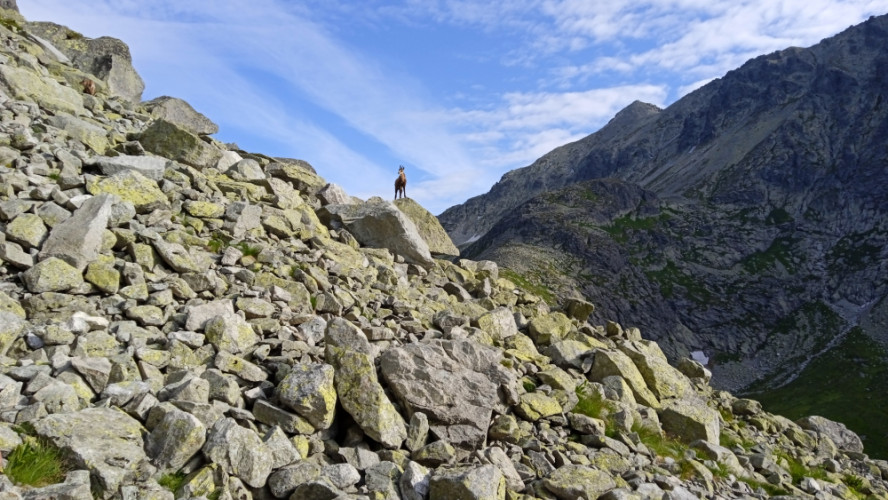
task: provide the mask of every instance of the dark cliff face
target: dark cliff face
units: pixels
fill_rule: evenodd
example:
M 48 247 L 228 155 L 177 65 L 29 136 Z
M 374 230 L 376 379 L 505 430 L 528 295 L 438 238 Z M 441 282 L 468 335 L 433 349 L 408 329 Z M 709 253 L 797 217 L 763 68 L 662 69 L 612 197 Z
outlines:
M 888 294 L 888 69 L 888 16 L 881 15 L 808 49 L 792 48 L 758 57 L 664 109 L 634 102 L 597 133 L 553 151 L 531 165 L 506 174 L 489 192 L 445 212 L 439 217 L 456 242 L 474 241 L 465 255 L 498 260 L 555 287 L 578 290 L 598 304 L 598 318 L 633 322 L 674 356 L 698 349 L 713 357 L 716 384 L 739 389 L 759 379 L 790 380 L 812 355 L 822 352 Z M 606 183 L 590 184 L 589 179 L 612 178 Z M 616 196 L 633 190 L 640 189 L 634 197 Z

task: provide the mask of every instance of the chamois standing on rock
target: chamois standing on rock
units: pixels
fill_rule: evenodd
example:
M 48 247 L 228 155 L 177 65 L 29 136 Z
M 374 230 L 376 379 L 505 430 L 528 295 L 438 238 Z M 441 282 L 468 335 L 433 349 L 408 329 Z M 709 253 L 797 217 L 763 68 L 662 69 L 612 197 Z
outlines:
M 402 198 L 406 198 L 406 185 L 407 183 L 405 171 L 403 166 L 400 166 L 399 171 L 399 175 L 395 182 L 395 200 L 399 199 L 398 198 L 398 194 L 400 193 Z

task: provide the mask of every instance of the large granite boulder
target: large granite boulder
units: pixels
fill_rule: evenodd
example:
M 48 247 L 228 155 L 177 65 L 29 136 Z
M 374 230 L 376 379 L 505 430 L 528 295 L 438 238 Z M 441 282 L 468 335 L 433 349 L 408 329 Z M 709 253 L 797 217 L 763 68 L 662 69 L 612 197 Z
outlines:
M 222 157 L 222 151 L 205 142 L 197 135 L 176 123 L 171 122 L 165 119 L 156 119 L 142 133 L 139 140 L 145 149 L 150 152 L 200 169 L 208 167 L 214 167 Z
M 84 113 L 83 100 L 81 93 L 71 87 L 63 86 L 49 76 L 41 76 L 34 72 L 8 64 L 2 64 L 0 68 L 0 85 L 9 90 L 12 98 L 22 100 L 32 101 L 51 111 L 68 113 L 74 115 Z
M 49 41 L 70 60 L 77 69 L 90 74 L 105 82 L 110 96 L 121 98 L 131 103 L 141 102 L 141 97 L 145 84 L 132 65 L 132 58 L 128 46 L 122 41 L 113 37 L 87 38 L 63 26 L 49 22 L 30 22 L 25 25 L 26 30 Z
M 190 104 L 183 100 L 178 98 L 166 96 L 162 96 L 143 103 L 142 103 L 149 115 L 155 118 L 165 120 L 175 124 L 196 135 L 210 135 L 218 132 L 219 127 L 204 115 L 196 111 Z
M 363 245 L 376 248 L 387 248 L 392 252 L 402 256 L 407 262 L 430 268 L 434 263 L 428 245 L 420 234 L 415 224 L 393 204 L 377 197 L 360 204 L 330 204 L 318 210 L 319 219 L 330 228 L 344 227 Z
M 863 452 L 864 448 L 862 441 L 859 436 L 847 428 L 844 424 L 819 416 L 807 416 L 796 421 L 797 424 L 804 429 L 812 431 L 830 438 L 839 449 L 855 452 Z
M 116 493 L 120 485 L 132 480 L 150 471 L 151 467 L 145 454 L 143 437 L 144 429 L 138 420 L 117 409 L 95 407 L 71 413 L 58 413 L 33 421 L 33 427 L 37 435 L 48 439 L 56 446 L 66 451 L 77 467 L 89 470 L 100 491 L 104 492 L 104 498 L 109 498 Z
M 111 214 L 114 201 L 112 196 L 104 193 L 86 200 L 68 219 L 55 225 L 51 231 L 39 255 L 42 260 L 51 257 L 58 257 L 82 272 L 92 262 L 96 260 L 101 251 L 103 237 Z
M 391 391 L 410 413 L 421 412 L 428 416 L 430 429 L 439 437 L 456 446 L 474 448 L 485 440 L 491 416 L 494 411 L 501 413 L 505 410 L 505 403 L 499 399 L 499 386 L 511 387 L 514 383 L 514 376 L 501 365 L 502 355 L 501 351 L 466 340 L 436 340 L 428 343 L 415 343 L 387 350 L 380 356 L 380 370 Z
M 412 199 L 408 198 L 402 198 L 394 201 L 398 209 L 402 211 L 415 225 L 420 235 L 428 245 L 430 252 L 434 254 L 441 254 L 453 256 L 459 256 L 459 251 L 450 238 L 436 217 Z
M 367 436 L 388 448 L 398 449 L 407 436 L 406 422 L 389 399 L 378 379 L 369 343 L 364 333 L 345 319 L 335 318 L 328 324 L 325 334 L 325 359 L 335 370 L 334 382 L 341 405 L 352 417 Z

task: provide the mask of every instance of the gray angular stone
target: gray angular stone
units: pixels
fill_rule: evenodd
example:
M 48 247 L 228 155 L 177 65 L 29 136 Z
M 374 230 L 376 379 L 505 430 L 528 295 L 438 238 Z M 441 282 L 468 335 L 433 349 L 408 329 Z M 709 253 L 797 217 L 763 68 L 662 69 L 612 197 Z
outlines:
M 335 412 L 337 397 L 334 385 L 334 370 L 332 366 L 325 364 L 296 364 L 275 389 L 275 393 L 283 405 L 291 409 L 306 419 L 317 429 L 327 429 L 332 425 Z
M 831 439 L 839 449 L 860 453 L 863 452 L 864 446 L 859 436 L 848 429 L 844 424 L 830 420 L 820 416 L 808 416 L 796 421 L 797 424 L 804 429 L 811 430 L 819 434 L 823 434 Z
M 218 421 L 209 431 L 206 442 L 201 450 L 208 461 L 219 464 L 227 473 L 238 477 L 251 487 L 258 488 L 263 487 L 272 470 L 273 456 L 271 452 L 254 431 L 239 426 L 235 420 L 230 418 L 225 418 Z
M 200 452 L 206 440 L 206 427 L 199 419 L 189 413 L 176 409 L 171 409 L 147 436 L 145 446 L 146 451 L 158 468 L 178 470 L 183 466 L 196 454 Z
M 102 156 L 96 156 L 91 159 L 88 164 L 99 168 L 103 175 L 110 176 L 122 171 L 129 170 L 138 172 L 144 176 L 155 181 L 161 181 L 167 168 L 171 162 L 167 159 L 159 156 L 147 156 L 119 155 L 114 157 Z
M 434 472 L 430 480 L 429 497 L 438 500 L 504 500 L 506 496 L 506 486 L 505 479 L 499 469 L 493 465 L 484 465 L 475 467 L 466 467 L 451 469 L 439 469 Z
M 431 473 L 427 468 L 411 460 L 404 469 L 404 471 L 399 481 L 400 491 L 405 500 L 423 500 L 427 499 L 429 494 Z
M 94 479 L 106 494 L 105 498 L 109 498 L 124 482 L 144 473 L 148 464 L 148 458 L 144 452 L 143 429 L 139 422 L 121 411 L 108 408 L 89 408 L 76 412 L 50 415 L 32 422 L 37 435 L 47 438 L 57 446 L 68 450 L 76 466 L 89 470 Z
M 708 407 L 704 401 L 675 400 L 667 400 L 657 412 L 664 431 L 677 437 L 688 444 L 699 439 L 715 444 L 719 443 L 720 425 L 718 412 Z
M 544 487 L 558 498 L 562 500 L 574 500 L 578 499 L 591 500 L 597 499 L 600 495 L 609 490 L 616 487 L 616 483 L 611 475 L 604 471 L 580 465 L 565 465 L 551 472 L 543 481 Z
M 485 439 L 492 412 L 505 412 L 505 406 L 499 395 L 499 385 L 514 386 L 514 377 L 499 364 L 503 357 L 500 351 L 469 341 L 450 341 L 437 340 L 427 343 L 415 343 L 387 350 L 380 356 L 380 370 L 390 390 L 410 413 L 421 411 L 427 415 L 431 429 L 438 436 L 459 447 L 475 447 Z
M 351 415 L 367 436 L 388 448 L 397 449 L 406 438 L 407 432 L 404 420 L 387 396 L 378 379 L 373 359 L 366 353 L 356 349 L 370 349 L 364 333 L 347 321 L 340 318 L 335 318 L 328 325 L 325 337 L 326 348 L 326 361 L 332 365 L 335 371 L 334 382 L 341 405 Z
M 201 135 L 209 135 L 217 133 L 219 129 L 217 125 L 204 115 L 194 110 L 192 106 L 182 99 L 166 96 L 162 96 L 142 103 L 145 108 L 151 117 L 168 121 L 177 125 L 194 134 Z
M 402 257 L 408 262 L 428 268 L 434 264 L 428 245 L 421 237 L 414 223 L 391 203 L 375 197 L 362 204 L 333 204 L 325 206 L 318 211 L 318 217 L 328 226 L 341 224 L 363 245 L 376 248 L 385 248 Z

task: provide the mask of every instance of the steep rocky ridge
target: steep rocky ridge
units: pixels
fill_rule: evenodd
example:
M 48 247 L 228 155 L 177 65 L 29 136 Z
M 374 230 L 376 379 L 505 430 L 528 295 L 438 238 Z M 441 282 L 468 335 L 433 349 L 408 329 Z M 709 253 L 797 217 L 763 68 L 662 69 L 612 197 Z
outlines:
M 416 224 L 382 199 L 355 200 L 324 180 L 307 162 L 248 153 L 205 136 L 214 124 L 183 102 L 164 98 L 162 117 L 151 114 L 157 103 L 136 103 L 101 86 L 95 96 L 75 91 L 82 72 L 28 35 L 28 24 L 0 23 L 0 67 L 17 76 L 0 84 L 0 450 L 4 462 L 33 442 L 62 450 L 71 468 L 62 482 L 38 487 L 14 484 L 13 462 L 0 475 L 0 497 L 7 499 L 441 499 L 486 499 L 757 498 L 786 494 L 798 498 L 888 498 L 888 462 L 868 458 L 860 438 L 839 423 L 812 416 L 794 421 L 763 411 L 758 402 L 711 389 L 705 367 L 685 358 L 673 368 L 656 343 L 642 340 L 639 330 L 610 321 L 587 322 L 595 307 L 575 292 L 558 310 L 509 279 L 493 261 L 434 259 L 420 235 L 428 215 L 415 205 Z M 614 215 L 655 199 L 635 186 L 602 185 L 589 187 L 614 198 Z M 392 237 L 375 240 L 372 227 Z
M 474 243 L 463 251 L 467 257 L 492 259 L 561 289 L 579 289 L 599 305 L 597 319 L 608 317 L 640 326 L 647 337 L 657 339 L 673 359 L 700 350 L 710 358 L 716 386 L 734 389 L 776 387 L 793 381 L 814 356 L 827 354 L 858 323 L 869 337 L 883 343 L 887 334 L 878 309 L 888 293 L 888 195 L 885 188 L 888 177 L 888 108 L 885 103 L 888 30 L 888 15 L 871 19 L 808 49 L 793 48 L 758 57 L 662 110 L 635 102 L 594 135 L 551 152 L 530 166 L 506 174 L 490 192 L 444 212 L 439 218 L 458 244 Z M 627 206 L 586 180 L 610 177 L 635 184 L 649 193 Z M 849 406 L 866 394 L 847 394 Z M 628 188 L 615 182 L 610 188 L 623 192 Z

